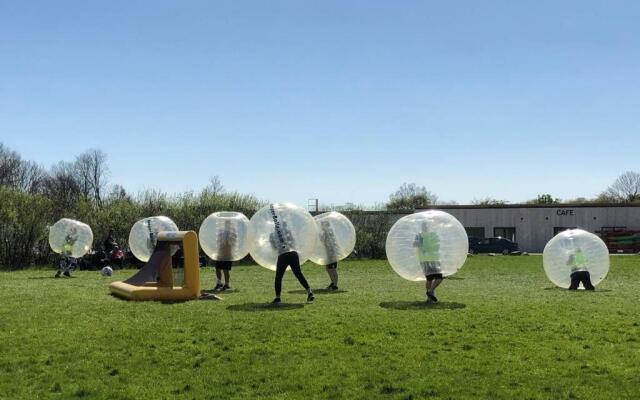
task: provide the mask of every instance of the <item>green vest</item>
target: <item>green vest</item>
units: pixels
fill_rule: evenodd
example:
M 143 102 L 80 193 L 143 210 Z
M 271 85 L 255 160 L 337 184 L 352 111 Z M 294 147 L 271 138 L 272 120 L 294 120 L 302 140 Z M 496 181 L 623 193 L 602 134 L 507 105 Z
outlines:
M 421 243 L 418 249 L 419 254 L 418 254 L 420 262 L 429 262 L 440 261 L 439 248 L 440 250 L 440 242 L 439 238 L 436 233 L 432 232 L 425 233 L 421 234 L 420 233 Z
M 577 251 L 576 253 L 571 255 L 569 261 L 569 265 L 572 271 L 573 272 L 581 270 L 586 270 L 587 259 L 583 252 L 581 251 Z
M 71 255 L 73 250 L 73 244 L 67 243 L 66 242 L 63 246 L 63 254 L 66 255 Z
M 65 239 L 65 243 L 63 246 L 63 254 L 69 256 L 72 254 L 74 245 L 77 240 L 77 236 L 75 236 L 68 234 Z

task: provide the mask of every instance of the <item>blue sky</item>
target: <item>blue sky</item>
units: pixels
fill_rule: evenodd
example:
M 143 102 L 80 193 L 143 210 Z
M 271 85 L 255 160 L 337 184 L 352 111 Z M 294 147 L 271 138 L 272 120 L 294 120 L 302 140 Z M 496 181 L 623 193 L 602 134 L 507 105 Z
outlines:
M 485 195 L 517 202 L 548 192 L 560 198 L 597 195 L 625 170 L 640 170 L 640 2 L 634 1 L 388 1 L 102 1 L 0 1 L 0 142 L 47 166 L 96 146 L 108 154 L 112 180 L 131 191 L 152 187 L 171 192 L 203 188 L 210 176 L 219 175 L 226 187 L 274 201 L 289 200 L 305 205 L 309 197 L 330 204 L 382 202 L 403 182 L 415 182 L 437 193 L 441 199 L 465 203 Z

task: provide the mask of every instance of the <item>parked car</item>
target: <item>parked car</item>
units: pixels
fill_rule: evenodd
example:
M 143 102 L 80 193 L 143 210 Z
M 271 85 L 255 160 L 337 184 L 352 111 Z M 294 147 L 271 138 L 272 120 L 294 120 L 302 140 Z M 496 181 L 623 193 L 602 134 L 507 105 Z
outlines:
M 469 237 L 469 253 L 473 254 L 480 253 L 497 253 L 508 254 L 518 251 L 518 245 L 517 243 L 507 239 L 499 237 L 495 238 L 479 238 Z

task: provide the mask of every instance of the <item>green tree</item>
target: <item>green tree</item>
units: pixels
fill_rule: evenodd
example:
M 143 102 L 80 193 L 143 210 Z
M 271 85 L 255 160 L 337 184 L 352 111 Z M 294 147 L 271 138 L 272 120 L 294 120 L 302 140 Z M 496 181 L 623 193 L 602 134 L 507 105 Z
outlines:
M 554 198 L 551 194 L 539 194 L 536 199 L 526 202 L 529 204 L 558 204 L 562 201 L 558 198 Z
M 479 205 L 483 206 L 490 205 L 504 205 L 509 203 L 509 202 L 505 200 L 501 200 L 490 197 L 484 197 L 486 198 L 474 199 L 472 202 L 473 205 Z
M 430 205 L 436 204 L 438 199 L 437 195 L 429 191 L 423 186 L 419 186 L 414 183 L 405 183 L 397 189 L 392 195 L 391 193 L 389 200 L 386 205 L 387 210 L 409 210 L 426 207 Z

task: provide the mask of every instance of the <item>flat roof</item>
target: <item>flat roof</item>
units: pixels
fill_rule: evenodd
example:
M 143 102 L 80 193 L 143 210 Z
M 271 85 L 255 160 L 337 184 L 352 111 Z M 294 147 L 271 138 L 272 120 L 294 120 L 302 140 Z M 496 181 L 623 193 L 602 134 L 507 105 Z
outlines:
M 529 208 L 610 208 L 633 207 L 640 207 L 640 203 L 564 203 L 562 204 L 501 204 L 479 205 L 438 205 L 416 208 L 416 210 L 447 209 L 506 209 Z

